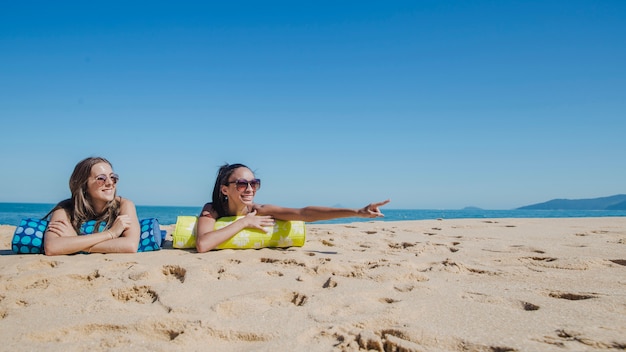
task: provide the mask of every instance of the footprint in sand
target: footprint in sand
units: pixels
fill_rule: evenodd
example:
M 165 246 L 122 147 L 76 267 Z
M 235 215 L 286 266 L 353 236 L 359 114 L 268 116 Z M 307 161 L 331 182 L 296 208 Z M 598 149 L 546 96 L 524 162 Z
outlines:
M 546 257 L 535 256 L 531 257 L 522 257 L 518 259 L 522 261 L 526 261 L 530 260 L 532 263 L 532 261 L 543 262 L 552 262 L 557 260 L 557 258 L 551 257 Z
M 399 302 L 401 301 L 393 298 L 382 298 L 378 300 L 383 303 L 390 304 Z
M 46 289 L 49 285 L 50 283 L 48 279 L 44 278 L 42 279 L 36 280 L 35 282 L 25 287 L 28 289 Z
M 404 351 L 447 350 L 444 346 L 463 346 L 459 350 L 478 351 L 509 352 L 518 351 L 516 348 L 498 345 L 487 345 L 477 344 L 459 339 L 455 338 L 441 339 L 441 336 L 426 336 L 422 333 L 419 337 L 410 333 L 406 333 L 393 327 L 375 332 L 370 330 L 362 330 L 354 336 L 344 336 L 338 334 L 341 342 L 335 347 L 345 347 L 344 350 L 353 350 L 343 344 L 351 341 L 356 341 L 359 348 L 364 350 L 387 351 Z M 449 350 L 457 350 L 456 348 Z
M 523 245 L 511 245 L 510 247 L 515 249 L 515 250 L 511 252 L 529 252 L 541 254 L 547 253 L 545 251 L 531 247 L 530 247 Z
M 528 311 L 535 311 L 540 309 L 540 306 L 534 304 L 526 301 L 519 300 L 492 296 L 487 294 L 475 292 L 468 292 L 460 297 L 464 299 L 467 299 L 481 303 L 493 304 L 498 305 L 503 305 L 515 308 L 519 308 Z
M 608 263 L 604 260 L 596 259 L 574 258 L 563 258 L 541 257 L 524 257 L 519 259 L 528 263 L 528 267 L 534 266 L 539 267 L 566 270 L 587 270 L 593 267 L 605 267 Z
M 134 286 L 130 288 L 122 289 L 112 290 L 113 297 L 122 302 L 135 302 L 143 304 L 149 303 L 153 303 L 157 301 L 159 297 L 157 293 L 148 286 Z
M 566 343 L 571 342 L 579 343 L 590 347 L 596 350 L 617 349 L 622 350 L 626 349 L 626 342 L 619 342 L 615 341 L 607 342 L 598 341 L 584 336 L 580 333 L 574 331 L 562 329 L 555 330 L 556 336 L 546 336 L 542 339 L 537 339 L 537 341 L 557 346 L 561 348 L 566 347 Z
M 626 260 L 622 259 L 617 259 L 613 260 L 609 260 L 614 263 L 622 266 L 626 266 Z
M 438 267 L 439 271 L 444 271 L 454 273 L 465 273 L 478 274 L 497 275 L 501 274 L 497 272 L 490 271 L 474 268 L 469 267 L 461 263 L 456 262 L 449 259 L 447 259 L 439 263 L 436 263 Z
M 326 282 L 324 283 L 322 287 L 325 288 L 333 288 L 337 286 L 339 284 L 331 278 L 328 278 Z
M 167 276 L 168 277 L 173 277 L 182 283 L 184 283 L 186 274 L 186 269 L 183 268 L 177 265 L 165 265 L 162 270 L 163 274 Z
M 100 270 L 94 270 L 94 271 L 88 274 L 72 274 L 66 275 L 66 278 L 77 281 L 80 281 L 84 283 L 82 284 L 88 283 L 92 284 L 98 279 L 102 277 L 102 276 L 99 271 Z M 58 286 L 58 282 L 53 283 Z
M 305 295 L 297 292 L 293 292 L 292 294 L 291 303 L 292 303 L 297 306 L 303 306 L 308 300 L 308 296 Z
M 332 239 L 328 240 L 330 241 L 324 240 L 321 241 L 323 245 L 331 247 L 336 246 L 334 245 L 336 244 L 332 243 Z
M 550 292 L 548 295 L 549 297 L 563 299 L 575 301 L 576 300 L 584 300 L 589 299 L 596 298 L 599 296 L 592 294 L 579 294 L 575 293 L 559 292 Z
M 422 351 L 424 346 L 410 340 L 412 339 L 404 333 L 395 329 L 386 329 L 377 333 L 367 330 L 360 331 L 355 338 L 360 348 L 365 350 L 388 351 Z
M 394 286 L 394 289 L 399 292 L 405 293 L 407 292 L 411 292 L 415 287 L 414 285 L 410 284 L 401 284 L 403 285 L 398 285 Z
M 262 263 L 279 264 L 286 266 L 297 266 L 306 267 L 306 264 L 304 263 L 299 262 L 293 259 L 287 259 L 281 260 L 283 259 L 265 258 L 261 258 L 260 260 Z
M 15 305 L 19 307 L 26 307 L 30 306 L 30 303 L 28 301 L 19 299 L 15 303 Z
M 419 242 L 413 243 L 406 242 L 402 242 L 400 243 L 389 243 L 388 246 L 392 249 L 405 249 L 416 246 Z
M 40 260 L 38 261 L 27 265 L 25 269 L 28 269 L 28 271 L 35 271 L 48 268 L 55 268 L 61 265 L 62 263 L 63 262 L 52 260 Z

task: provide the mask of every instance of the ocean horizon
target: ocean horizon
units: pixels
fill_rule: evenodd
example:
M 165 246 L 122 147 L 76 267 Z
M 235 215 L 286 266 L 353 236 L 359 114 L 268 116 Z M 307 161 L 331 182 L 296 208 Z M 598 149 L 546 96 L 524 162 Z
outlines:
M 584 217 L 626 217 L 626 210 L 526 210 L 521 209 L 499 210 L 489 210 L 477 208 L 467 208 L 465 209 L 382 209 L 386 217 L 371 219 L 354 217 L 314 222 L 318 224 L 343 224 L 355 222 L 380 221 L 396 221 L 442 219 L 458 219 L 475 218 L 479 219 L 502 218 L 561 218 Z M 40 203 L 0 203 L 0 225 L 8 225 L 17 226 L 22 218 L 43 218 L 56 204 Z M 137 205 L 138 219 L 151 218 L 156 218 L 161 225 L 168 225 L 175 224 L 178 216 L 195 216 L 200 213 L 201 207 L 183 206 L 145 206 Z

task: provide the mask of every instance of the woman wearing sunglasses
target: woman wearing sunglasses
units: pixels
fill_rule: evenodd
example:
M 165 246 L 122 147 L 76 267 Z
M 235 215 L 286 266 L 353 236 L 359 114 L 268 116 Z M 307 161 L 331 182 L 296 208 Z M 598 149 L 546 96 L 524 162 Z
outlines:
M 128 253 L 137 252 L 140 234 L 140 229 L 134 202 L 116 195 L 116 186 L 119 179 L 118 175 L 114 173 L 110 162 L 103 158 L 97 157 L 89 157 L 79 162 L 75 167 L 69 181 L 71 197 L 58 203 L 45 217 L 51 216 L 50 221 L 44 236 L 44 249 L 46 255 L 55 255 L 70 254 L 79 252 L 118 253 Z M 94 233 L 88 235 L 80 235 L 81 224 L 91 220 L 96 220 Z
M 309 206 L 302 208 L 287 208 L 274 205 L 263 205 L 254 203 L 254 197 L 261 185 L 261 180 L 256 178 L 251 170 L 243 164 L 226 164 L 219 169 L 212 196 L 212 203 L 205 204 L 198 219 L 197 225 L 196 248 L 198 252 L 207 252 L 229 239 L 242 230 L 248 228 L 263 229 L 274 225 L 274 219 L 290 221 L 297 220 L 309 222 L 349 217 L 359 217 L 372 218 L 384 216 L 378 208 L 386 204 L 389 200 L 370 204 L 360 209 L 337 208 L 313 206 Z M 214 230 L 215 220 L 226 216 L 243 216 L 227 226 L 218 230 Z

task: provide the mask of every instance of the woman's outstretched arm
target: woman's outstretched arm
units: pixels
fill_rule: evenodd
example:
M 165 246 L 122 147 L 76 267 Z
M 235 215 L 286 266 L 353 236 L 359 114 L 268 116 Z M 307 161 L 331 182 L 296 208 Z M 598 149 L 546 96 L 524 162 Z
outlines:
M 314 206 L 309 206 L 301 208 L 287 208 L 274 205 L 255 205 L 255 209 L 259 215 L 269 215 L 276 219 L 289 221 L 298 220 L 309 222 L 334 219 L 338 218 L 355 217 L 369 218 L 384 217 L 384 215 L 379 208 L 390 202 L 390 200 L 386 200 L 381 202 L 371 203 L 360 209 L 341 208 Z

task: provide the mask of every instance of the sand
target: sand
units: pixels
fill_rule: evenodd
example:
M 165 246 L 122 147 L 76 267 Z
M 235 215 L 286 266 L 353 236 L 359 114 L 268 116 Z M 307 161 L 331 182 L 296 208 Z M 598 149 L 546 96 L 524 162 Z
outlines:
M 404 351 L 589 351 L 626 349 L 626 217 L 608 218 L 526 219 L 474 219 L 386 222 L 378 221 L 336 225 L 307 224 L 306 245 L 287 249 L 224 250 L 200 254 L 192 250 L 173 249 L 169 240 L 161 251 L 135 254 L 99 254 L 50 257 L 42 255 L 14 255 L 9 248 L 14 226 L 0 225 L 0 350 L 93 351 L 295 351 L 346 351 L 369 350 Z M 172 225 L 164 226 L 171 241 Z

